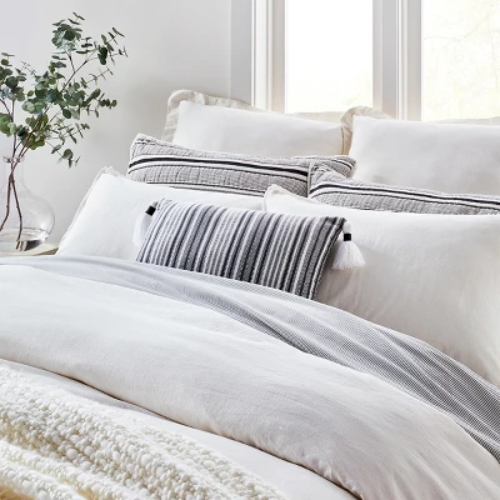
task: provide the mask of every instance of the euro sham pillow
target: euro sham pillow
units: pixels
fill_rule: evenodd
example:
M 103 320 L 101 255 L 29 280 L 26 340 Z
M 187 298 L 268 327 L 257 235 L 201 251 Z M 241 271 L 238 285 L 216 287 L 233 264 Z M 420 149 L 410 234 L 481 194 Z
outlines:
M 340 118 L 343 133 L 344 145 L 343 154 L 349 155 L 352 141 L 354 116 L 366 116 L 378 119 L 392 119 L 391 116 L 373 108 L 366 106 L 355 106 L 346 111 Z M 470 119 L 452 119 L 436 121 L 429 123 L 446 124 L 462 124 L 469 125 L 500 126 L 500 116 L 495 116 L 497 117 Z
M 498 330 L 500 319 L 500 217 L 493 215 L 472 216 L 466 215 L 433 215 L 360 210 L 328 205 L 297 197 L 278 187 L 271 187 L 263 198 L 265 211 L 290 215 L 333 216 L 345 217 L 352 224 L 355 240 L 363 255 L 366 266 L 349 271 L 332 270 L 328 261 L 315 298 L 320 302 L 345 310 L 365 319 L 425 341 L 464 364 L 494 384 L 500 386 L 500 337 Z
M 336 124 L 292 117 L 275 113 L 257 113 L 253 111 L 217 106 L 208 106 L 182 100 L 179 107 L 179 113 L 176 131 L 172 143 L 193 149 L 252 155 L 273 158 L 313 155 L 331 156 L 342 154 L 343 144 L 341 124 Z
M 463 194 L 469 193 L 491 195 L 500 195 L 500 126 L 430 123 L 379 119 L 363 116 L 354 116 L 352 145 L 349 153 L 357 162 L 354 179 L 368 182 Z
M 330 205 L 347 207 L 365 210 L 382 210 L 396 212 L 403 212 L 433 214 L 482 215 L 491 214 L 500 214 L 500 196 L 467 194 L 452 194 L 435 191 L 416 189 L 365 182 L 341 177 L 336 172 L 324 167 L 317 167 L 311 173 L 309 198 Z
M 278 159 L 226 153 L 201 151 L 182 147 L 143 135 L 138 135 L 132 144 L 130 162 L 127 177 L 133 180 L 153 184 L 163 184 L 183 188 L 261 196 L 271 184 L 278 184 L 298 195 L 307 196 L 309 172 L 314 165 L 325 165 L 345 176 L 352 176 L 353 164 L 348 157 L 321 157 L 315 156 Z
M 140 247 L 133 242 L 135 224 L 137 220 L 151 203 L 164 197 L 180 201 L 202 202 L 257 210 L 261 209 L 262 198 L 251 196 L 181 189 L 164 186 L 150 185 L 129 180 L 111 168 L 106 168 L 99 174 L 80 207 L 71 225 L 60 243 L 58 255 L 69 256 L 96 256 L 132 260 L 136 259 Z
M 344 219 L 335 217 L 313 217 L 265 213 L 257 211 L 228 208 L 206 204 L 177 202 L 166 199 L 158 203 L 137 260 L 141 262 L 198 272 L 261 285 L 292 293 L 309 299 L 313 297 L 330 251 L 342 230 Z
M 220 107 L 244 110 L 269 115 L 281 115 L 278 113 L 270 112 L 248 104 L 239 100 L 223 97 L 218 97 L 205 94 L 196 91 L 183 89 L 173 92 L 169 97 L 167 109 L 167 115 L 164 130 L 161 139 L 167 142 L 173 142 L 178 123 L 180 111 L 180 107 L 183 102 L 188 102 L 209 107 Z M 344 113 L 339 111 L 323 111 L 321 112 L 306 112 L 286 114 L 280 116 L 302 118 L 308 120 L 339 124 Z M 254 147 L 259 147 L 259 144 L 253 144 Z M 258 154 L 255 150 L 250 154 Z

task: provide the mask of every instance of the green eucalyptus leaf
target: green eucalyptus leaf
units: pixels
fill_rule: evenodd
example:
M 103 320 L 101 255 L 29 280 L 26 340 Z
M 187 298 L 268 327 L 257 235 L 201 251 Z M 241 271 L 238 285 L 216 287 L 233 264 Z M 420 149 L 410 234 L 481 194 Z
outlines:
M 57 101 L 59 97 L 59 93 L 57 90 L 53 89 L 48 89 L 45 96 L 45 100 L 49 103 L 53 103 Z
M 9 76 L 5 81 L 5 85 L 11 89 L 12 90 L 16 89 L 18 85 L 19 82 L 17 77 L 13 76 Z
M 41 147 L 45 146 L 45 141 L 44 139 L 41 139 L 33 141 L 29 141 L 29 146 L 28 144 L 29 149 L 34 150 L 35 150 Z
M 71 111 L 69 109 L 65 108 L 61 110 L 63 115 L 66 119 L 71 119 L 72 117 Z
M 12 119 L 10 115 L 6 113 L 0 113 L 0 133 L 11 136 L 10 135 L 10 124 L 12 123 Z
M 24 140 L 27 136 L 29 132 L 29 130 L 25 127 L 23 126 L 19 128 L 18 129 L 16 133 L 17 137 L 21 140 Z
M 65 40 L 72 41 L 76 38 L 76 34 L 74 30 L 69 29 L 65 30 L 65 31 L 63 36 Z
M 33 113 L 36 111 L 36 107 L 34 102 L 30 100 L 28 100 L 23 103 L 22 109 L 28 113 L 32 114 Z

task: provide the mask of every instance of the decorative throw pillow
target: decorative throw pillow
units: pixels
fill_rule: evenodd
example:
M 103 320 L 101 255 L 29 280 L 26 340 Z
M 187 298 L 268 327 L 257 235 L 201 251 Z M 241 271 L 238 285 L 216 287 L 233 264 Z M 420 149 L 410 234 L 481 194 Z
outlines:
M 163 200 L 158 204 L 138 257 L 138 261 L 213 275 L 252 283 L 278 289 L 311 299 L 314 295 L 327 258 L 344 225 L 344 219 L 333 217 L 313 217 L 264 213 L 258 211 L 227 208 L 212 205 L 186 203 Z
M 199 151 L 178 146 L 143 135 L 138 135 L 132 145 L 130 164 L 127 175 L 130 179 L 151 184 L 164 184 L 176 187 L 207 190 L 230 193 L 237 193 L 258 196 L 263 195 L 270 185 L 277 184 L 298 195 L 307 196 L 309 171 L 315 165 L 324 165 L 346 176 L 353 175 L 353 163 L 344 157 L 297 157 L 286 159 L 274 159 L 216 152 Z
M 311 172 L 309 198 L 329 205 L 342 206 L 365 210 L 379 210 L 397 212 L 407 212 L 429 214 L 482 215 L 489 214 L 500 215 L 500 196 L 484 195 L 451 194 L 435 191 L 416 189 L 365 182 L 352 179 L 345 179 L 329 168 L 320 166 Z

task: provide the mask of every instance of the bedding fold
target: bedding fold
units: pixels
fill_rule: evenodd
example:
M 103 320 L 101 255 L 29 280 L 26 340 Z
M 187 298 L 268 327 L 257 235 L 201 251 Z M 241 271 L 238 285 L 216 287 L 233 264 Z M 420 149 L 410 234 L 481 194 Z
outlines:
M 466 368 L 422 342 L 375 325 L 338 310 L 263 287 L 182 271 L 103 259 L 56 258 L 19 261 L 0 260 L 0 358 L 41 368 L 81 381 L 104 392 L 190 426 L 231 438 L 310 469 L 362 499 L 500 499 L 500 440 L 499 435 L 500 391 Z

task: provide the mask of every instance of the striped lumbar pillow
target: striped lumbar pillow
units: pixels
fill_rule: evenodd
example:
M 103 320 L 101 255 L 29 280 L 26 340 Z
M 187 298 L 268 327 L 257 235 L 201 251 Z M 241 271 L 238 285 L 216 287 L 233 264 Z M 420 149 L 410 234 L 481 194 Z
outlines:
M 298 195 L 307 196 L 309 172 L 313 166 L 325 166 L 348 178 L 354 173 L 354 162 L 346 156 L 332 157 L 296 157 L 283 159 L 256 157 L 251 156 L 189 149 L 143 135 L 138 135 L 132 144 L 130 162 L 127 176 L 133 180 L 153 184 L 164 184 L 183 188 L 209 190 L 232 193 L 239 193 L 258 196 L 263 195 L 269 186 L 277 184 Z
M 341 177 L 333 170 L 321 166 L 312 170 L 309 198 L 327 204 L 366 210 L 374 210 L 428 214 L 479 215 L 500 214 L 500 196 L 468 194 L 451 194 L 434 191 L 371 183 Z
M 198 272 L 248 282 L 282 290 L 308 298 L 313 298 L 328 256 L 343 227 L 345 219 L 333 217 L 315 217 L 278 214 L 209 205 L 162 200 L 157 206 L 137 259 L 142 262 Z

